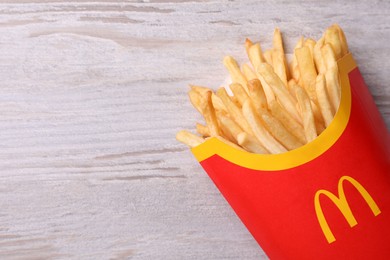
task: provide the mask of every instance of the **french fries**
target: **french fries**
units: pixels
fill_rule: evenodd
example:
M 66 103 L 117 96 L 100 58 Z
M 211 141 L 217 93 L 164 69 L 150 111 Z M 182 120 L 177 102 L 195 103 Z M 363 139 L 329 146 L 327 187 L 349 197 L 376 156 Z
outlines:
M 331 124 L 338 109 L 341 97 L 337 60 L 341 58 L 348 53 L 348 47 L 345 35 L 341 28 L 336 24 L 329 27 L 318 41 L 308 38 L 301 37 L 293 50 L 292 60 L 288 63 L 283 45 L 282 35 L 279 29 L 275 29 L 272 42 L 273 48 L 263 51 L 259 43 L 254 43 L 247 38 L 244 45 L 250 64 L 244 63 L 241 67 L 233 57 L 227 55 L 223 60 L 224 66 L 228 69 L 232 82 L 229 87 L 233 95 L 229 95 L 224 86 L 214 92 L 211 88 L 192 85 L 188 95 L 192 104 L 205 120 L 205 124 L 196 123 L 197 135 L 185 130 L 179 131 L 176 136 L 177 140 L 191 147 L 199 146 L 208 139 L 213 137 L 238 150 L 261 154 L 272 154 L 283 153 L 300 147 L 313 140 Z

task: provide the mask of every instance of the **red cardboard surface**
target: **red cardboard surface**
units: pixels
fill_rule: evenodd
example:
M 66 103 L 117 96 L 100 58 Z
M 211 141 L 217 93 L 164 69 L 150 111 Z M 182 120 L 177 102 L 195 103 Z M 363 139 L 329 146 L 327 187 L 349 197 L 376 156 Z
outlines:
M 335 143 L 318 157 L 299 166 L 281 170 L 266 171 L 247 168 L 229 161 L 216 154 L 201 161 L 202 166 L 262 248 L 271 259 L 390 259 L 390 135 L 380 114 L 358 69 L 354 68 L 348 75 L 351 91 L 351 111 L 348 123 L 344 131 Z

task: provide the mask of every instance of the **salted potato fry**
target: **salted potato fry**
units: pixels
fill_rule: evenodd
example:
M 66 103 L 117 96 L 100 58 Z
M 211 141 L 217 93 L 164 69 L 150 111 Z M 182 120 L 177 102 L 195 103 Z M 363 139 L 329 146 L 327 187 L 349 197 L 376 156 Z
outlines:
M 239 133 L 243 132 L 243 129 L 232 119 L 226 115 L 225 115 L 221 113 L 217 113 L 217 117 L 220 124 L 220 126 L 223 132 L 229 132 L 229 133 L 234 139 L 237 143 L 237 137 Z
M 254 137 L 249 135 L 245 132 L 241 132 L 237 137 L 237 140 L 240 146 L 241 146 L 246 150 L 253 153 L 262 154 L 269 154 L 269 153 L 259 141 Z
M 313 140 L 317 137 L 317 133 L 314 116 L 312 111 L 310 99 L 305 90 L 299 87 L 298 86 L 295 90 L 298 102 L 299 105 L 301 110 L 303 122 L 303 125 L 307 142 L 309 142 Z
M 190 85 L 191 90 L 195 91 L 201 94 L 208 91 L 212 91 L 211 89 L 207 87 L 194 85 Z
M 314 39 L 308 38 L 304 41 L 304 46 L 307 46 L 309 48 L 312 58 L 314 58 L 314 47 L 316 43 L 316 41 Z
M 246 132 L 252 135 L 253 135 L 253 133 L 250 126 L 243 116 L 242 113 L 241 109 L 239 108 L 235 102 L 233 102 L 229 96 L 224 88 L 219 88 L 216 93 L 221 99 L 228 111 L 233 120 Z
M 196 123 L 196 130 L 200 135 L 204 137 L 208 137 L 211 136 L 210 132 L 207 126 L 203 125 L 199 123 Z
M 295 51 L 300 48 L 303 47 L 304 43 L 304 39 L 302 36 L 297 43 L 294 48 L 294 54 L 292 58 L 292 60 L 290 66 L 291 77 L 298 83 L 300 83 L 300 74 L 297 60 L 295 55 Z
M 199 92 L 192 90 L 191 89 L 188 93 L 189 98 L 191 103 L 198 112 L 202 114 L 202 111 L 200 107 L 201 99 L 201 94 Z
M 287 76 L 285 64 L 285 58 L 284 53 L 278 50 L 273 50 L 272 55 L 273 67 L 275 72 L 283 82 L 285 85 L 286 87 L 287 85 Z
M 326 67 L 325 62 L 322 55 L 322 51 L 321 50 L 324 44 L 324 37 L 321 37 L 316 43 L 313 49 L 313 56 L 315 63 L 317 71 L 320 74 L 324 74 L 326 71 Z
M 266 110 L 268 106 L 267 103 L 267 101 L 263 88 L 262 88 L 260 80 L 256 79 L 250 81 L 249 80 L 247 85 L 249 92 L 249 96 L 251 99 L 256 111 L 260 111 L 264 109 Z
M 333 26 L 338 32 L 340 41 L 341 51 L 341 57 L 342 57 L 347 54 L 348 54 L 349 50 L 348 51 L 348 46 L 347 42 L 346 37 L 343 30 L 342 30 L 338 24 L 334 24 Z
M 248 82 L 249 81 L 255 79 L 257 79 L 257 75 L 255 73 L 248 64 L 243 64 L 241 67 L 242 72 L 246 78 Z
M 302 144 L 306 144 L 306 139 L 302 125 L 301 125 L 293 118 L 291 116 L 284 108 L 280 106 L 280 104 L 276 101 L 272 101 L 269 107 L 272 115 L 282 123 L 287 130 L 297 138 Z
M 205 120 L 211 136 L 216 136 L 220 135 L 220 132 L 214 108 L 212 104 L 211 98 L 212 92 L 208 91 L 201 94 L 200 106 L 201 112 Z
M 325 76 L 321 74 L 317 76 L 316 81 L 316 90 L 318 101 L 319 107 L 326 126 L 326 127 L 332 122 L 334 115 L 333 108 L 331 104 L 329 99 L 326 85 Z
M 254 135 L 258 140 L 269 152 L 274 153 L 280 153 L 288 151 L 284 146 L 279 143 L 268 131 L 261 122 L 260 118 L 252 105 L 250 100 L 248 100 L 243 104 L 242 111 L 243 115 L 251 127 L 253 131 Z
M 325 66 L 327 70 L 335 66 L 337 66 L 336 57 L 332 48 L 329 43 L 325 43 L 321 49 L 321 51 Z
M 311 55 L 309 47 L 305 46 L 301 47 L 295 51 L 295 55 L 297 60 L 301 78 L 303 83 L 303 86 L 309 95 L 310 99 L 314 101 L 318 98 L 316 98 L 315 85 L 315 80 L 317 75 L 313 59 Z
M 242 73 L 237 62 L 234 58 L 230 56 L 226 56 L 223 61 L 223 63 L 229 72 L 230 75 L 233 83 L 238 83 L 246 87 L 246 83 L 247 81 L 243 74 Z
M 289 150 L 291 150 L 299 147 L 303 145 L 305 143 L 302 143 L 284 127 L 282 123 L 280 122 L 270 114 L 268 113 L 262 113 L 261 116 L 263 122 L 268 131 L 269 131 L 276 140 Z
M 248 57 L 254 68 L 259 64 L 265 62 L 263 55 L 263 53 L 261 47 L 259 43 L 255 43 L 257 44 L 252 44 L 252 45 L 248 47 L 247 52 Z
M 273 48 L 274 52 L 272 54 L 274 68 L 274 70 L 276 66 L 275 63 L 275 58 L 278 63 L 280 61 L 278 60 L 282 57 L 285 76 L 286 77 L 285 84 L 287 84 L 287 82 L 290 77 L 289 69 L 288 66 L 287 62 L 283 45 L 283 40 L 281 32 L 278 27 L 274 30 L 273 43 Z M 274 57 L 274 55 L 275 51 L 280 54 L 276 54 L 277 57 Z M 283 81 L 284 81 L 282 77 L 281 77 Z M 280 66 L 280 64 L 277 65 Z M 280 74 L 278 73 L 277 73 L 278 75 Z
M 341 97 L 341 89 L 339 83 L 338 67 L 336 65 L 329 69 L 328 69 L 325 75 L 326 81 L 326 85 L 329 96 L 329 98 L 333 108 L 333 111 L 337 112 L 340 103 Z
M 189 146 L 190 147 L 194 147 L 199 145 L 205 141 L 205 139 L 185 130 L 180 130 L 176 135 L 176 139 L 181 142 Z
M 229 86 L 231 90 L 233 93 L 234 97 L 236 97 L 238 102 L 239 102 L 241 108 L 242 105 L 248 97 L 248 95 L 247 93 L 241 85 L 237 83 L 234 83 Z M 249 90 L 248 91 L 249 93 Z
M 249 55 L 249 49 L 253 44 L 253 42 L 248 38 L 246 38 L 245 43 L 245 47 L 248 57 Z
M 227 112 L 227 109 L 220 98 L 213 92 L 211 98 L 213 106 L 216 109 L 214 110 L 220 111 Z
M 273 67 L 272 51 L 272 49 L 268 50 L 266 50 L 263 55 L 264 55 L 264 58 L 265 62 L 269 64 L 269 65 Z
M 280 104 L 299 122 L 301 122 L 301 119 L 295 106 L 294 100 L 289 93 L 289 92 L 286 87 L 280 79 L 275 73 L 270 65 L 263 63 L 258 68 L 258 73 L 262 76 L 263 76 L 266 83 L 270 86 L 272 86 L 272 89 Z
M 221 136 L 216 136 L 217 139 L 226 144 L 238 150 L 242 151 L 247 152 L 247 151 L 243 149 L 243 148 L 232 142 L 228 140 Z
M 329 44 L 332 48 L 336 58 L 336 60 L 342 57 L 342 51 L 341 42 L 339 36 L 339 32 L 336 27 L 330 26 L 325 32 L 324 36 L 325 44 Z

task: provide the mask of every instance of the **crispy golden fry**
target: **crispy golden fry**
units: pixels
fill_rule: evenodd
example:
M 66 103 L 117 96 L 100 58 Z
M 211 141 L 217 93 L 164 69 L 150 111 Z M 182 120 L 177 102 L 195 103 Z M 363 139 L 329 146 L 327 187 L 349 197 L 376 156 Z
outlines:
M 299 141 L 303 144 L 307 143 L 306 142 L 306 138 L 305 136 L 303 127 L 282 107 L 280 105 L 277 101 L 272 101 L 269 107 L 272 115 L 281 122 L 288 131 L 296 137 L 297 137 Z
M 325 127 L 324 119 L 323 118 L 318 104 L 318 100 L 315 101 L 317 102 L 313 102 L 311 99 L 311 104 L 312 110 L 315 120 L 318 125 L 323 125 L 321 126 Z
M 290 94 L 294 100 L 294 102 L 297 102 L 295 94 L 294 88 L 297 84 L 296 80 L 294 79 L 290 79 L 288 82 L 287 87 L 289 91 Z
M 276 140 L 289 150 L 291 150 L 299 147 L 303 145 L 305 143 L 302 143 L 284 127 L 282 123 L 280 122 L 270 114 L 268 113 L 262 113 L 261 116 L 263 122 L 268 131 L 274 136 Z
M 324 37 L 321 37 L 316 43 L 313 49 L 313 55 L 317 71 L 320 74 L 324 74 L 326 71 L 326 67 L 325 62 L 322 55 L 322 51 L 321 50 L 324 44 Z
M 203 116 L 205 120 L 211 136 L 217 136 L 221 134 L 219 128 L 218 123 L 213 105 L 212 104 L 211 98 L 212 92 L 208 91 L 201 94 L 200 105 L 201 113 Z
M 248 55 L 249 57 L 249 49 L 253 44 L 253 42 L 248 38 L 246 38 L 245 43 L 245 48 Z
M 263 55 L 264 57 L 265 62 L 269 64 L 269 65 L 273 67 L 272 51 L 272 49 L 268 50 L 266 50 Z
M 240 108 L 242 105 L 248 97 L 248 95 L 247 93 L 241 85 L 237 83 L 234 83 L 229 86 L 233 94 L 236 98 L 240 105 Z M 249 90 L 248 91 L 249 93 Z
M 194 90 L 190 90 L 188 93 L 189 98 L 191 103 L 194 107 L 199 113 L 203 113 L 202 112 L 200 107 L 201 97 L 200 93 Z
M 256 111 L 260 111 L 264 109 L 266 110 L 268 106 L 267 104 L 267 100 L 263 89 L 260 81 L 261 80 L 255 79 L 247 82 L 249 83 L 247 85 L 249 92 L 249 96 L 251 99 Z
M 203 125 L 199 123 L 196 123 L 196 130 L 200 135 L 204 137 L 208 137 L 211 136 L 210 132 L 207 126 Z
M 312 56 L 313 59 L 314 57 L 314 47 L 316 43 L 316 41 L 315 40 L 311 38 L 307 38 L 304 42 L 304 46 L 307 46 L 309 48 L 311 56 Z
M 233 83 L 238 83 L 246 87 L 246 85 L 247 81 L 245 77 L 242 73 L 237 62 L 234 58 L 230 56 L 226 56 L 223 61 L 224 66 L 226 67 L 229 72 L 230 75 Z
M 290 79 L 290 75 L 289 68 L 287 62 L 283 45 L 283 40 L 282 35 L 278 27 L 274 31 L 273 43 L 273 47 L 274 51 L 272 54 L 274 68 L 275 70 L 275 58 L 279 63 L 279 59 L 282 58 L 283 60 L 283 65 L 285 73 L 286 78 L 285 82 L 287 85 L 287 81 Z M 279 58 L 276 58 L 274 57 L 274 53 L 275 51 L 279 53 L 275 55 Z M 280 66 L 280 64 L 277 65 Z M 278 73 L 277 73 L 278 75 L 280 74 Z M 280 55 L 281 52 L 281 57 Z M 282 79 L 284 82 L 283 78 Z
M 337 112 L 340 103 L 341 97 L 341 89 L 339 83 L 338 67 L 336 65 L 331 68 L 328 69 L 325 75 L 326 81 L 327 90 L 328 92 L 330 101 L 333 108 L 333 111 Z
M 194 85 L 190 85 L 191 90 L 195 91 L 201 94 L 208 91 L 212 91 L 211 89 L 207 87 Z
M 287 71 L 285 65 L 285 58 L 284 53 L 278 50 L 273 50 L 272 54 L 272 58 L 273 66 L 275 72 L 286 86 L 287 86 Z
M 330 26 L 325 32 L 324 37 L 325 44 L 329 44 L 332 48 L 336 58 L 336 60 L 342 57 L 342 51 L 341 42 L 339 36 L 339 31 L 334 26 Z
M 247 151 L 243 149 L 243 148 L 232 142 L 228 140 L 221 136 L 216 136 L 217 139 L 226 144 L 232 147 L 241 151 L 247 152 Z
M 235 102 L 233 102 L 229 96 L 224 88 L 219 88 L 216 93 L 221 99 L 228 111 L 232 119 L 246 132 L 252 135 L 253 135 L 251 128 L 248 123 L 243 116 L 242 113 L 241 109 L 239 108 Z
M 260 44 L 258 43 L 250 45 L 247 49 L 247 54 L 249 59 L 252 64 L 252 65 L 255 69 L 257 65 L 258 67 L 258 64 L 265 62 Z M 246 43 L 247 45 L 247 42 Z
M 296 89 L 295 87 L 296 96 L 301 110 L 303 121 L 303 125 L 307 142 L 309 142 L 313 140 L 317 137 L 317 132 L 315 122 L 314 115 L 312 111 L 310 99 L 306 92 L 303 88 L 297 87 Z
M 344 32 L 337 23 L 332 26 L 338 31 L 340 41 L 341 49 L 341 57 L 342 57 L 347 54 L 348 54 L 349 50 L 348 51 L 348 46 L 346 38 Z
M 334 111 L 329 99 L 326 85 L 325 76 L 321 74 L 317 76 L 316 83 L 316 90 L 318 101 L 319 107 L 326 126 L 326 127 L 332 122 L 334 115 Z
M 325 43 L 321 49 L 321 51 L 325 66 L 327 70 L 335 66 L 337 66 L 336 57 L 330 44 L 326 43 Z
M 301 122 L 301 119 L 295 106 L 294 100 L 290 94 L 286 87 L 280 79 L 275 73 L 270 65 L 263 63 L 258 68 L 258 72 L 264 79 L 267 84 L 272 87 L 272 89 L 280 104 L 299 122 Z M 271 101 L 266 100 L 270 103 Z
M 249 136 L 246 132 L 242 132 L 237 136 L 237 140 L 240 146 L 241 146 L 246 150 L 253 153 L 262 154 L 269 154 L 269 153 L 259 141 L 254 137 L 250 135 Z
M 242 72 L 246 78 L 248 82 L 249 81 L 255 79 L 257 79 L 257 75 L 255 73 L 248 64 L 243 64 L 241 67 Z
M 234 140 L 237 141 L 237 135 L 243 131 L 242 129 L 236 122 L 226 115 L 222 113 L 217 113 L 217 117 L 220 124 L 220 126 L 223 132 L 228 132 L 233 138 L 234 136 Z
M 227 109 L 220 98 L 213 92 L 211 97 L 213 106 L 216 109 L 214 110 L 220 111 L 227 112 Z
M 325 129 L 325 128 L 324 124 L 319 122 L 316 120 L 315 119 L 315 124 L 317 135 L 317 136 L 321 134 Z
M 285 152 L 287 151 L 285 147 L 278 142 L 268 131 L 264 126 L 261 121 L 257 113 L 252 105 L 250 100 L 248 100 L 243 104 L 242 111 L 243 115 L 251 127 L 253 131 L 254 135 L 258 140 L 269 152 L 274 153 L 280 153 Z
M 192 133 L 185 130 L 180 130 L 176 135 L 176 139 L 181 142 L 191 147 L 194 147 L 199 145 L 205 141 L 203 138 L 193 134 Z
M 295 55 L 297 60 L 301 78 L 303 83 L 303 86 L 307 92 L 311 100 L 316 101 L 317 97 L 316 98 L 315 85 L 315 80 L 317 75 L 313 59 L 311 55 L 309 47 L 305 46 L 301 48 L 300 48 L 295 51 Z
M 290 66 L 291 77 L 298 83 L 300 83 L 300 74 L 297 60 L 295 54 L 293 55 L 292 60 Z M 294 54 L 295 52 L 296 50 L 303 47 L 304 43 L 304 39 L 302 36 L 297 43 L 294 48 Z

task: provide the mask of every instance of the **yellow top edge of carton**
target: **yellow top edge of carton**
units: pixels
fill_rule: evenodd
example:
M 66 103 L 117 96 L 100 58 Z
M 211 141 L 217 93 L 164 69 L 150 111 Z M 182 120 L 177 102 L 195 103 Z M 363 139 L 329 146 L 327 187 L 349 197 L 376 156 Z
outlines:
M 341 99 L 339 108 L 332 122 L 316 139 L 296 149 L 280 154 L 255 154 L 238 150 L 220 141 L 216 138 L 210 138 L 199 146 L 192 148 L 192 152 L 198 161 L 200 162 L 216 154 L 225 159 L 237 165 L 247 168 L 256 170 L 273 171 L 288 169 L 301 165 L 314 159 L 319 156 L 331 147 L 338 139 L 344 131 L 348 123 L 351 110 L 351 90 L 348 75 L 353 69 L 357 67 L 352 55 L 349 53 L 338 61 L 341 89 Z

